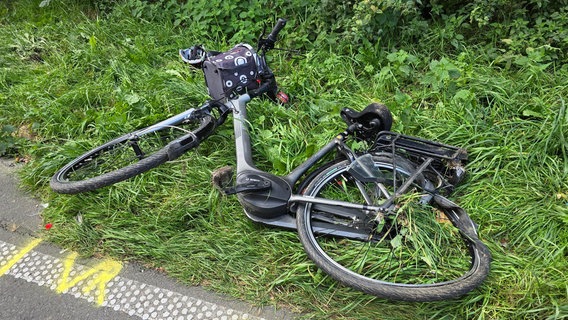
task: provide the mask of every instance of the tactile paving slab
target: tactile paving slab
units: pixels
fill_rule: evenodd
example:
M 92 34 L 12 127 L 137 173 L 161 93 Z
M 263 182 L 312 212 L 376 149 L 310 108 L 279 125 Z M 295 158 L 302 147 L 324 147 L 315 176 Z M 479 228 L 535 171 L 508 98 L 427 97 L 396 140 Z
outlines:
M 157 319 L 178 320 L 185 319 L 217 319 L 222 320 L 253 319 L 262 319 L 249 314 L 196 298 L 135 280 L 130 279 L 114 274 L 120 272 L 119 262 L 98 264 L 94 267 L 81 264 L 75 262 L 76 255 L 71 254 L 66 257 L 59 258 L 30 249 L 26 251 L 12 244 L 0 241 L 0 271 L 0 276 L 8 275 L 49 288 L 54 291 L 71 295 L 79 299 L 84 299 L 92 303 L 145 319 Z

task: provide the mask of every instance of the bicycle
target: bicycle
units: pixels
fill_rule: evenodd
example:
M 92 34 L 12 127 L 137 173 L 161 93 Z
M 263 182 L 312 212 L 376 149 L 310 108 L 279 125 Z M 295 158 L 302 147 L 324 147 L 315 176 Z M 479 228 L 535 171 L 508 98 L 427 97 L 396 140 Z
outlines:
M 250 45 L 241 44 L 226 52 L 208 52 L 199 46 L 180 51 L 183 60 L 203 69 L 211 99 L 196 109 L 190 109 L 156 124 L 122 136 L 85 153 L 60 169 L 49 182 L 55 192 L 71 194 L 94 190 L 127 179 L 178 157 L 202 143 L 232 114 L 236 147 L 236 180 L 230 167 L 222 168 L 213 174 L 212 183 L 227 195 L 236 195 L 248 218 L 260 224 L 296 230 L 308 256 L 320 269 L 342 284 L 375 296 L 394 300 L 425 301 L 452 299 L 465 294 L 480 285 L 489 273 L 491 256 L 489 250 L 478 237 L 476 225 L 463 209 L 446 197 L 464 177 L 467 153 L 464 149 L 390 131 L 393 119 L 388 107 L 374 102 L 359 112 L 345 107 L 340 114 L 347 128 L 289 174 L 278 176 L 258 169 L 253 162 L 246 107 L 248 102 L 257 97 L 266 96 L 273 100 L 286 99 L 278 90 L 274 74 L 268 66 L 264 55 L 274 47 L 279 32 L 286 25 L 286 20 L 280 19 L 267 37 L 260 36 L 256 52 Z M 347 145 L 351 141 L 365 142 L 369 147 L 364 150 L 353 150 Z

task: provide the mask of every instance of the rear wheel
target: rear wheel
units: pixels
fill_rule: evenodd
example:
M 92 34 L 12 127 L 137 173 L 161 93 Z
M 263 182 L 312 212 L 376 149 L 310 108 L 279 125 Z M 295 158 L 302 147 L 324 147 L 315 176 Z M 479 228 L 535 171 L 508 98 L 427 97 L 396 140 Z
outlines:
M 69 163 L 59 170 L 51 179 L 50 185 L 53 190 L 59 193 L 71 194 L 90 191 L 122 181 L 149 170 L 173 158 L 169 147 L 174 143 L 185 146 L 184 151 L 197 145 L 199 141 L 209 134 L 214 126 L 213 118 L 208 114 L 202 117 L 194 119 L 186 119 L 174 125 L 159 124 L 127 134 L 89 151 Z
M 449 299 L 465 294 L 480 284 L 489 273 L 490 255 L 485 245 L 476 236 L 467 236 L 456 225 L 460 226 L 455 209 L 433 205 L 432 196 L 423 189 L 431 189 L 431 183 L 419 174 L 408 191 L 395 199 L 390 200 L 416 169 L 410 162 L 400 158 L 385 156 L 373 156 L 374 167 L 379 170 L 375 182 L 359 182 L 350 172 L 350 162 L 343 161 L 329 167 L 316 176 L 307 186 L 303 194 L 307 196 L 378 206 L 393 201 L 389 211 L 380 212 L 309 203 L 300 204 L 297 213 L 297 225 L 300 239 L 308 255 L 319 268 L 343 284 L 376 296 L 395 300 L 426 301 Z

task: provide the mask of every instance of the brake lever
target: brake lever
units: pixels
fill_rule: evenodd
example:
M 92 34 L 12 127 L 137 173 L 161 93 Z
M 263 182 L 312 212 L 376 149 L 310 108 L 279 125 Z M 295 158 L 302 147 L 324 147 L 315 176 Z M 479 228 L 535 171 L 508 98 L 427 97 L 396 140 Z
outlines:
M 263 23 L 263 28 L 262 32 L 257 41 L 257 52 L 259 52 L 262 50 L 264 50 L 264 42 L 267 40 L 263 39 L 263 38 L 266 32 L 266 27 L 267 29 L 266 22 Z

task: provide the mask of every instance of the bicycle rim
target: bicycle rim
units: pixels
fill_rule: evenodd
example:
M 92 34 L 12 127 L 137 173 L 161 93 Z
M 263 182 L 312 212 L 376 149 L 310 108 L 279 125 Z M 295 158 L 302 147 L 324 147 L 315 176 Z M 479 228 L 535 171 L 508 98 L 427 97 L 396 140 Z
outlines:
M 168 157 L 166 147 L 174 140 L 192 133 L 198 132 L 212 121 L 210 115 L 199 119 L 185 120 L 175 125 L 152 126 L 127 134 L 89 151 L 69 163 L 56 173 L 51 181 L 51 186 L 54 191 L 62 193 L 75 193 L 89 191 L 121 181 L 149 170 L 167 161 Z
M 330 276 L 347 285 L 371 294 L 391 299 L 417 301 L 427 301 L 454 298 L 474 288 L 484 279 L 488 272 L 489 256 L 485 246 L 478 240 L 464 238 L 458 228 L 451 221 L 452 214 L 429 204 L 431 196 L 422 190 L 427 182 L 420 174 L 412 187 L 394 202 L 394 210 L 389 214 L 366 212 L 362 210 L 344 210 L 308 203 L 299 207 L 297 219 L 300 238 L 309 257 Z M 416 169 L 409 163 L 397 158 L 396 165 L 389 157 L 374 157 L 375 165 L 381 172 L 376 182 L 358 184 L 348 171 L 349 162 L 345 161 L 332 166 L 313 179 L 306 189 L 304 195 L 363 204 L 381 205 L 394 194 Z M 351 229 L 356 236 L 349 238 L 336 236 L 347 234 L 346 229 Z

